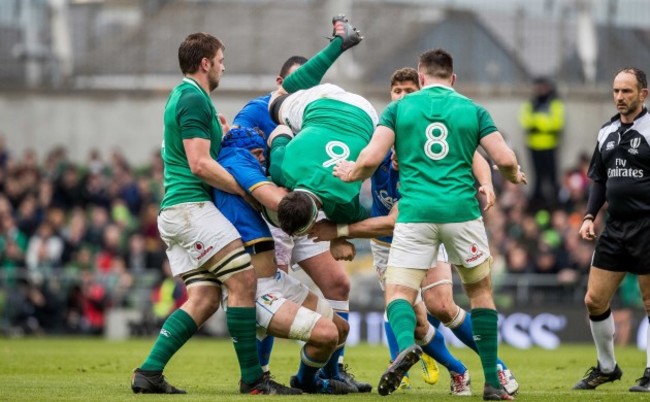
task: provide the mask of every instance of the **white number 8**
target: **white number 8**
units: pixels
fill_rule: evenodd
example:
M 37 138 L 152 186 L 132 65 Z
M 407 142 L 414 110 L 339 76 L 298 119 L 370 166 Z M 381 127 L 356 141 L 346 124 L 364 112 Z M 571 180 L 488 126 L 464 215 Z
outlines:
M 326 144 L 326 150 L 327 155 L 331 158 L 322 163 L 322 167 L 329 167 L 335 165 L 340 161 L 346 160 L 350 155 L 350 150 L 348 146 L 344 143 L 339 141 L 331 141 Z M 337 148 L 342 152 L 334 152 Z
M 448 135 L 448 130 L 446 126 L 439 122 L 428 125 L 425 132 L 427 140 L 424 146 L 425 155 L 433 160 L 440 160 L 447 156 L 449 149 L 449 144 L 445 140 Z M 441 146 L 441 150 L 438 152 L 434 152 L 431 148 L 435 145 Z M 434 133 L 439 130 L 439 135 L 435 137 Z

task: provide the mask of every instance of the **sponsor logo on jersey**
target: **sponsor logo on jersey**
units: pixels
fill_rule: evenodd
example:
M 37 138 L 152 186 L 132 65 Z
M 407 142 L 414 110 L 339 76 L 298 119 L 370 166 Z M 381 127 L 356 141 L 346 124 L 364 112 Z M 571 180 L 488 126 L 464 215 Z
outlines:
M 606 145 L 605 149 L 606 151 L 611 150 L 614 148 L 615 144 L 615 142 L 613 141 L 609 141 Z
M 639 148 L 641 142 L 641 138 L 639 137 L 635 137 L 637 138 L 633 138 L 630 143 L 631 147 L 628 151 L 630 154 L 634 155 L 638 154 L 638 146 Z
M 383 206 L 390 210 L 394 204 L 396 200 L 392 197 L 389 194 L 387 190 L 383 189 L 377 192 L 377 197 Z
M 614 168 L 607 168 L 607 174 L 608 178 L 618 178 L 622 177 L 639 178 L 644 178 L 644 170 L 642 169 L 627 168 L 628 160 L 620 158 L 616 158 L 614 162 Z

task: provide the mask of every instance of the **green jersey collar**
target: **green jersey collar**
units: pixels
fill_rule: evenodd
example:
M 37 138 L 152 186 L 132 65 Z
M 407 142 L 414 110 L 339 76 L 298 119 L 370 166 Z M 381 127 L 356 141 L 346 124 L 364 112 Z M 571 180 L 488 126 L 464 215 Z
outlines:
M 209 96 L 203 88 L 193 79 L 188 77 L 184 77 L 182 81 L 186 83 L 188 83 L 194 86 L 198 89 L 205 95 L 209 97 Z
M 421 90 L 438 87 L 452 91 L 456 92 L 455 91 L 455 89 L 453 87 L 440 84 L 430 84 L 432 85 L 428 85 L 421 88 Z

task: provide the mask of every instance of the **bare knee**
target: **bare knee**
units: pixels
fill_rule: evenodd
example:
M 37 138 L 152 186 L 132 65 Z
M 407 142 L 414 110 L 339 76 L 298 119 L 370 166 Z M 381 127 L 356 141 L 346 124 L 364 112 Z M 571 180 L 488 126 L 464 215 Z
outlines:
M 217 311 L 220 305 L 221 299 L 221 292 L 215 287 L 206 287 L 199 292 L 188 292 L 188 300 L 184 303 L 182 307 L 196 322 L 199 326 Z
M 317 284 L 326 299 L 335 300 L 348 300 L 351 286 L 350 284 L 350 280 L 346 274 L 342 271 L 332 271 L 334 275 L 328 279 L 327 283 L 321 284 Z
M 333 318 L 333 322 L 337 329 L 338 336 L 338 340 L 339 344 L 345 342 L 349 333 L 349 327 L 350 329 L 349 323 L 340 316 L 335 313 Z
M 457 305 L 455 304 L 453 300 L 446 300 L 439 298 L 431 297 L 425 298 L 425 304 L 428 312 L 442 322 L 448 322 L 452 321 L 456 314 L 458 309 Z
M 587 309 L 590 315 L 599 315 L 604 313 L 609 307 L 609 301 L 601 296 L 593 292 L 588 290 L 585 297 L 584 302 Z
M 324 318 L 321 318 L 313 330 L 308 343 L 322 350 L 327 350 L 330 354 L 336 348 L 339 342 L 339 330 L 333 322 Z
M 255 272 L 252 268 L 238 273 L 229 278 L 225 283 L 228 290 L 228 294 L 229 304 L 236 305 L 244 305 L 253 304 L 255 299 L 257 287 L 257 279 L 255 275 Z

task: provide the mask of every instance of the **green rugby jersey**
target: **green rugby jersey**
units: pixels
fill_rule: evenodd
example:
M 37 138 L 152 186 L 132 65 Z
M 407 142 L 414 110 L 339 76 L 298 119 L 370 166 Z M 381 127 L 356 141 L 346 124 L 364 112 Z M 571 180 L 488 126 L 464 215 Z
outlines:
M 367 218 L 367 213 L 359 203 L 359 193 L 362 182 L 346 183 L 333 176 L 333 168 L 340 159 L 356 160 L 360 152 L 369 142 L 374 128 L 371 120 L 367 113 L 358 107 L 337 100 L 321 99 L 308 104 L 304 114 L 302 129 L 294 139 L 279 138 L 273 142 L 271 150 L 271 166 L 270 171 L 273 181 L 282 186 L 291 189 L 305 189 L 319 197 L 323 205 L 322 209 L 329 219 L 338 223 L 351 223 Z
M 450 223 L 470 221 L 480 216 L 472 169 L 473 156 L 481 138 L 497 130 L 491 117 L 485 109 L 449 87 L 436 85 L 426 87 L 388 105 L 381 117 L 379 124 L 391 128 L 395 133 L 395 147 L 400 169 L 400 207 L 397 221 L 404 223 Z
M 164 114 L 164 135 L 161 150 L 162 159 L 164 163 L 164 184 L 165 192 L 161 205 L 161 209 L 182 203 L 192 202 L 211 201 L 211 187 L 198 177 L 192 174 L 182 140 L 193 138 L 203 138 L 211 140 L 210 154 L 216 160 L 221 146 L 222 128 L 217 116 L 217 112 L 208 94 L 193 80 L 187 77 L 171 91 L 166 104 Z

